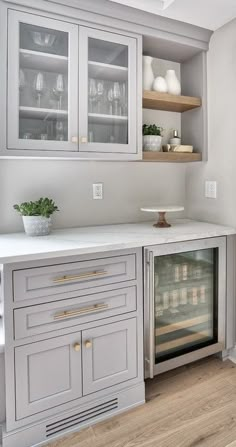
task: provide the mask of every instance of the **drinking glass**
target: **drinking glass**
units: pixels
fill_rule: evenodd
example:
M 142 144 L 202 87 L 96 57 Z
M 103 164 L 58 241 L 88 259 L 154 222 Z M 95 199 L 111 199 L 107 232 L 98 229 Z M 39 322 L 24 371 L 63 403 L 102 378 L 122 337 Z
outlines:
M 120 99 L 121 105 L 121 109 L 122 115 L 127 116 L 128 112 L 128 103 L 127 90 L 127 86 L 126 82 L 122 82 L 120 86 L 121 92 L 121 101 Z
M 113 105 L 114 97 L 113 90 L 111 87 L 108 91 L 107 95 L 108 105 L 108 112 L 111 116 L 113 113 Z
M 53 89 L 53 90 L 54 95 L 58 98 L 58 109 L 61 110 L 62 108 L 62 97 L 65 91 L 65 82 L 64 77 L 62 74 L 58 74 L 56 78 L 56 81 L 55 86 Z
M 121 93 L 120 86 L 119 82 L 114 82 L 113 90 L 114 100 L 114 115 L 120 115 L 121 110 L 120 109 L 120 103 Z
M 89 80 L 88 92 L 89 100 L 89 112 L 94 113 L 95 109 L 95 104 L 97 100 L 97 88 L 95 79 L 91 78 Z
M 64 139 L 64 125 L 63 121 L 56 121 L 56 139 L 60 141 L 63 141 Z
M 45 83 L 44 76 L 40 71 L 36 76 L 34 82 L 34 89 L 36 93 L 37 101 L 37 107 L 41 108 L 41 99 L 43 92 L 45 88 Z
M 104 96 L 104 81 L 98 80 L 97 83 L 97 113 L 101 114 L 102 112 L 102 103 Z
M 26 81 L 25 83 L 25 74 L 23 70 L 21 69 L 20 68 L 19 75 L 19 88 L 20 92 L 24 90 L 23 89 L 25 88 Z

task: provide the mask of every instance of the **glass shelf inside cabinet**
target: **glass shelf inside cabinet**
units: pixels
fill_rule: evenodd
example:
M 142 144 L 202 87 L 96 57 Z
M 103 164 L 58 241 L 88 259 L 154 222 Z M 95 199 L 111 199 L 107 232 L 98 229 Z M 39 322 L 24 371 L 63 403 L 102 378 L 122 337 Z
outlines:
M 155 315 L 155 349 L 156 363 L 169 359 L 213 343 L 217 340 L 217 301 L 216 296 L 217 292 L 216 287 L 217 267 L 217 251 L 214 249 L 205 249 L 203 250 L 156 257 L 154 264 Z
M 68 33 L 28 24 L 20 23 L 19 73 L 19 139 L 39 140 L 68 141 Z
M 88 83 L 88 130 L 89 142 L 124 144 L 128 144 L 128 51 L 128 47 L 117 43 L 104 41 L 99 39 L 89 38 Z

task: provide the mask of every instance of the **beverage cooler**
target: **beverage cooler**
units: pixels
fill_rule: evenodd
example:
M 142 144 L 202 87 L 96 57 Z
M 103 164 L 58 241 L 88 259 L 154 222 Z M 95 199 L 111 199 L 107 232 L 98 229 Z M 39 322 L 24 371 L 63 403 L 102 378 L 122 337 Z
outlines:
M 145 271 L 145 376 L 151 378 L 155 375 L 212 354 L 223 351 L 225 344 L 226 293 L 225 289 L 226 267 L 226 241 L 225 237 L 220 237 L 193 241 L 152 246 L 144 249 Z

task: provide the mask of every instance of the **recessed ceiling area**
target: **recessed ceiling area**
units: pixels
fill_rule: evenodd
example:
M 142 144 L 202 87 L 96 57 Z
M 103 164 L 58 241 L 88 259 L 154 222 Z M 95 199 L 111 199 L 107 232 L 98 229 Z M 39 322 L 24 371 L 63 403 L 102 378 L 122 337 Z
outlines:
M 110 0 L 110 1 L 122 4 L 166 17 L 196 25 L 211 30 L 215 30 L 236 17 L 236 0 L 173 0 L 175 1 L 167 0 Z

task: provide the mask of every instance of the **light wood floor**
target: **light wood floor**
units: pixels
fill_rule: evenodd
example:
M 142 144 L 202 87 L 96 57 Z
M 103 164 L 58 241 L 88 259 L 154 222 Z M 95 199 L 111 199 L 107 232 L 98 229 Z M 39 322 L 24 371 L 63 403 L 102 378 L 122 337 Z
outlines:
M 162 375 L 147 383 L 146 387 L 147 395 L 147 403 L 142 406 L 72 435 L 66 437 L 50 444 L 50 447 L 236 447 L 236 366 L 229 361 L 223 362 L 215 358 L 210 358 Z

